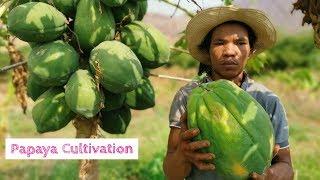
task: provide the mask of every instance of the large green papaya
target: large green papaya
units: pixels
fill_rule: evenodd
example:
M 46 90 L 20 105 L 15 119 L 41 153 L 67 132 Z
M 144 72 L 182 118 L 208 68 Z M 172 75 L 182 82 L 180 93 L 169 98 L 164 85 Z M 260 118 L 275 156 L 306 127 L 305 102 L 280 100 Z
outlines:
M 30 74 L 28 77 L 27 82 L 27 95 L 34 101 L 36 101 L 37 98 L 47 90 L 48 90 L 48 87 L 41 86 L 41 84 L 37 84 L 37 83 L 34 78 L 34 75 Z
M 105 7 L 103 4 L 96 0 L 80 0 L 77 7 L 76 17 L 75 18 L 74 29 L 76 34 L 82 50 L 86 52 L 90 52 L 95 46 L 102 42 L 106 40 L 110 40 L 114 39 L 115 31 L 115 23 L 113 15 L 109 7 Z
M 170 50 L 170 46 L 168 41 L 166 37 L 158 30 L 152 26 L 139 21 L 135 21 L 130 24 L 126 25 L 121 31 L 121 41 L 132 49 L 137 56 L 141 62 L 143 67 L 148 68 L 156 68 L 161 66 L 165 64 L 169 61 Z
M 60 129 L 64 127 L 74 118 L 76 114 L 72 112 L 70 108 L 67 105 L 65 100 L 65 96 L 64 89 L 61 87 L 52 87 L 40 96 L 36 101 L 34 106 L 32 110 L 32 115 L 34 123 L 35 121 L 36 127 L 38 132 L 41 133 L 59 130 Z
M 101 0 L 104 4 L 110 7 L 114 7 L 121 6 L 125 3 L 126 3 L 127 0 Z
M 40 84 L 43 86 L 60 86 L 66 84 L 71 74 L 77 70 L 79 66 L 79 57 L 76 51 L 71 46 L 64 42 L 60 40 L 56 41 L 37 46 L 33 48 L 29 55 L 28 64 L 28 68 L 33 75 L 38 84 Z
M 56 39 L 64 33 L 67 27 L 66 22 L 66 17 L 62 13 L 52 6 L 45 3 L 39 2 L 31 2 L 22 4 L 14 8 L 9 12 L 8 17 L 8 29 L 12 34 L 16 36 L 20 39 L 24 41 L 33 42 L 45 42 L 52 41 Z
M 140 85 L 134 90 L 126 94 L 126 99 L 125 101 L 126 103 L 131 109 L 142 110 L 153 107 L 155 104 L 155 96 L 154 89 L 149 79 L 145 77 L 143 79 L 143 83 Z
M 76 10 L 77 4 L 79 0 L 41 0 L 39 1 L 47 3 L 51 5 L 57 9 L 65 15 L 69 17 L 74 17 Z
M 102 115 L 100 127 L 105 131 L 111 134 L 124 134 L 131 120 L 131 113 L 129 108 L 125 106 L 122 107 L 122 108 L 110 111 L 105 111 L 104 108 L 101 112 Z
M 90 58 L 90 68 L 94 73 L 100 77 L 100 81 L 104 88 L 114 93 L 119 93 L 132 91 L 134 89 L 141 83 L 142 77 L 143 72 L 142 67 L 138 59 L 131 49 L 122 43 L 117 41 L 105 41 L 100 44 L 91 51 Z
M 113 93 L 104 89 L 103 90 L 105 98 L 104 110 L 107 111 L 108 111 L 121 108 L 123 106 L 125 99 L 126 96 L 125 93 Z
M 270 166 L 274 144 L 273 128 L 269 117 L 261 105 L 249 94 L 230 81 L 224 80 L 219 80 L 206 84 L 202 84 L 198 87 L 192 90 L 187 102 L 188 118 L 188 128 L 200 128 L 200 133 L 195 140 L 200 140 L 205 139 L 210 141 L 210 146 L 204 151 L 214 153 L 216 156 L 214 163 L 216 167 L 215 171 L 225 179 L 247 179 L 252 171 L 262 174 L 266 168 Z
M 104 99 L 103 93 L 98 90 L 97 85 L 93 77 L 89 71 L 87 70 L 78 70 L 71 76 L 65 88 L 65 95 L 66 101 L 71 110 L 78 114 L 79 114 L 87 118 L 90 118 L 96 115 L 101 109 L 103 107 Z
M 128 0 L 125 4 L 119 7 L 112 8 L 112 11 L 114 15 L 116 23 L 121 23 L 123 20 L 128 21 L 130 22 L 135 20 L 138 19 L 139 11 L 139 6 L 137 2 L 129 1 Z

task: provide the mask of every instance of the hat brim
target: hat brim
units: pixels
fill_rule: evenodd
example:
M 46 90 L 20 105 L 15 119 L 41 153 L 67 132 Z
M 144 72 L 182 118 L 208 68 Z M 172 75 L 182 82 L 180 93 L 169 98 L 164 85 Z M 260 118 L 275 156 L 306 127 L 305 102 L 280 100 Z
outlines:
M 268 18 L 262 11 L 254 9 L 238 8 L 230 6 L 226 6 L 224 7 L 216 7 L 207 9 L 201 11 L 192 18 L 189 22 L 186 29 L 186 37 L 188 45 L 188 49 L 191 55 L 196 59 L 202 63 L 206 64 L 210 64 L 210 56 L 206 50 L 202 50 L 198 47 L 203 41 L 206 35 L 215 27 L 225 22 L 230 21 L 239 21 L 244 23 L 251 27 L 254 32 L 256 36 L 256 42 L 254 45 L 254 50 L 253 55 L 256 55 L 267 49 L 271 47 L 275 44 L 276 40 L 276 31 L 270 20 Z

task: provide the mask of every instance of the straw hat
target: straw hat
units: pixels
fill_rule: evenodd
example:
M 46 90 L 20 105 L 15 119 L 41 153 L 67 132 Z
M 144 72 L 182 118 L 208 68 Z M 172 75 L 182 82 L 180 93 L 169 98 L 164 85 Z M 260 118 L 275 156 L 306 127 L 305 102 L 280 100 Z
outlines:
M 192 18 L 189 22 L 186 29 L 186 37 L 188 44 L 188 48 L 191 55 L 196 59 L 201 62 L 205 64 L 210 64 L 210 56 L 205 50 L 201 50 L 198 46 L 202 43 L 206 35 L 215 27 L 225 22 L 233 20 L 242 22 L 246 24 L 251 27 L 257 37 L 256 42 L 254 45 L 255 51 L 253 54 L 256 55 L 260 53 L 266 49 L 271 47 L 275 44 L 276 40 L 276 32 L 274 27 L 271 22 L 268 18 L 265 13 L 259 10 L 253 9 L 238 8 L 233 6 L 226 6 L 224 7 L 217 7 L 206 9 L 201 11 Z

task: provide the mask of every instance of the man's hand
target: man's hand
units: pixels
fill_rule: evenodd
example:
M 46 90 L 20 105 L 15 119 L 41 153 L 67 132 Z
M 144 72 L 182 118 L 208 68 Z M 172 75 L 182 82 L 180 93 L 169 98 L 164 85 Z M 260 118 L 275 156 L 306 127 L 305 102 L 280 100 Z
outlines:
M 288 164 L 284 163 L 276 163 L 266 170 L 264 174 L 262 175 L 256 174 L 258 173 L 253 173 L 251 174 L 251 178 L 255 180 L 292 180 L 294 176 L 293 177 L 293 172 L 291 167 Z
M 191 139 L 198 135 L 200 133 L 199 129 L 187 129 L 187 122 L 186 124 L 187 118 L 185 113 L 181 118 L 181 123 L 180 140 L 176 153 L 181 153 L 186 161 L 191 163 L 195 165 L 198 169 L 203 170 L 214 170 L 215 166 L 214 165 L 210 163 L 206 163 L 205 161 L 209 161 L 213 159 L 215 157 L 214 154 L 210 153 L 203 153 L 198 151 L 202 148 L 208 147 L 210 146 L 210 142 L 208 140 L 194 141 L 192 143 Z
M 185 113 L 180 119 L 181 121 L 181 128 L 177 128 L 173 127 L 170 130 L 168 141 L 168 145 L 167 152 L 166 156 L 164 160 L 163 167 L 167 180 L 182 180 L 190 174 L 193 165 L 195 165 L 198 169 L 203 170 L 212 170 L 215 168 L 213 164 L 204 162 L 209 161 L 213 159 L 214 155 L 210 153 L 203 153 L 199 152 L 200 149 L 209 146 L 209 141 L 204 140 L 202 141 L 192 141 L 190 140 L 199 134 L 199 129 L 192 129 L 188 130 L 187 127 L 187 122 L 186 124 L 187 118 Z
M 281 149 L 280 148 L 280 147 L 277 143 L 274 148 L 273 155 L 273 157 L 277 159 L 276 163 L 274 164 L 270 167 L 261 175 L 255 172 L 254 172 L 250 175 L 251 179 L 258 180 L 289 180 L 293 179 L 294 173 L 293 175 L 293 171 L 291 165 L 290 153 L 289 148 Z
M 255 172 L 251 174 L 251 178 L 255 180 L 282 180 L 280 176 L 279 176 L 275 173 L 274 172 L 274 171 L 271 167 L 267 169 L 265 173 L 261 175 L 257 173 L 255 173 Z

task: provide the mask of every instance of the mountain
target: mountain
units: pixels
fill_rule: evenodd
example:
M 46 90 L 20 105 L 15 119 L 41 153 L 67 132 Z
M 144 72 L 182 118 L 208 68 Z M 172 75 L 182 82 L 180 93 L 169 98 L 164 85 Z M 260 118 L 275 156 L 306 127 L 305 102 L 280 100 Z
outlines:
M 303 15 L 300 11 L 294 11 L 291 15 L 292 5 L 296 0 L 235 0 L 234 5 L 242 7 L 259 9 L 264 11 L 268 16 L 272 22 L 275 26 L 278 32 L 282 34 L 294 34 L 303 31 L 313 29 L 310 25 L 305 24 L 304 26 L 301 26 Z M 149 23 L 153 25 L 161 31 L 168 37 L 170 42 L 173 43 L 179 38 L 179 33 L 184 30 L 189 20 L 189 17 L 185 15 L 175 15 L 171 17 L 167 15 L 152 13 L 148 13 L 142 21 Z
M 233 4 L 241 7 L 252 8 L 253 8 L 261 10 L 265 12 L 271 20 L 276 27 L 277 31 L 281 30 L 283 32 L 291 34 L 297 33 L 305 30 L 309 30 L 312 29 L 311 25 L 307 25 L 301 26 L 302 24 L 303 14 L 299 11 L 294 11 L 292 14 L 291 12 L 293 8 L 293 3 L 297 1 L 298 0 L 235 0 Z
M 180 33 L 185 29 L 189 19 L 188 17 L 183 15 L 170 17 L 171 16 L 163 15 L 164 14 L 147 13 L 143 20 L 145 22 L 151 24 L 157 28 L 167 36 L 170 42 L 170 43 L 174 43 L 180 37 L 179 33 Z

